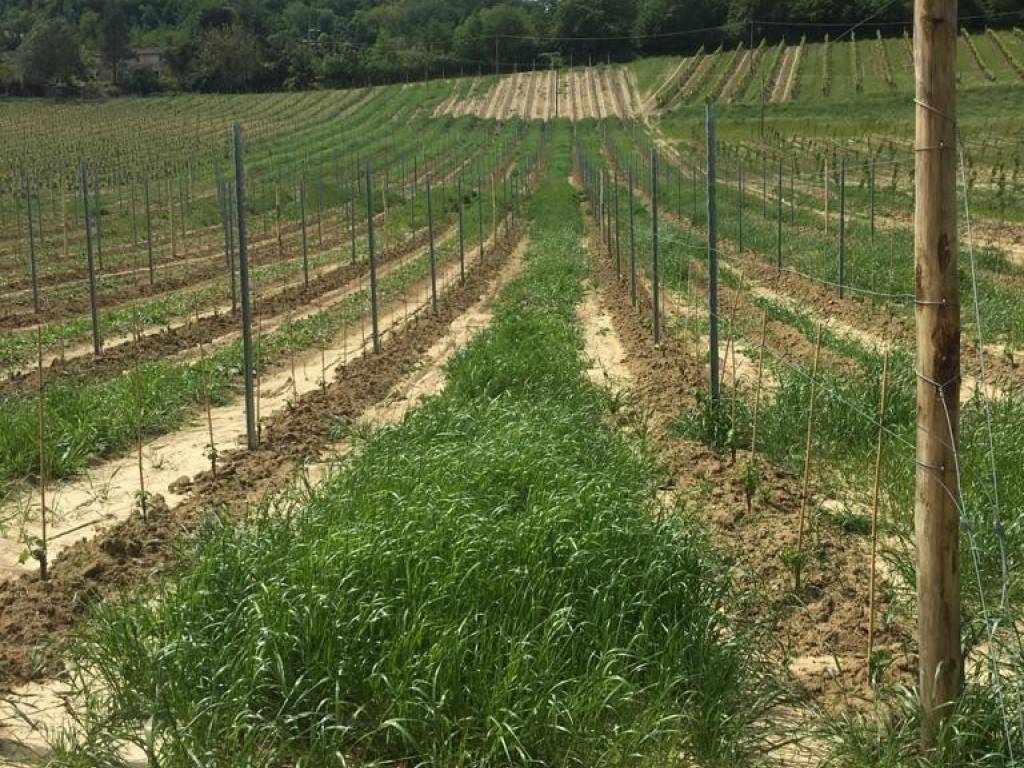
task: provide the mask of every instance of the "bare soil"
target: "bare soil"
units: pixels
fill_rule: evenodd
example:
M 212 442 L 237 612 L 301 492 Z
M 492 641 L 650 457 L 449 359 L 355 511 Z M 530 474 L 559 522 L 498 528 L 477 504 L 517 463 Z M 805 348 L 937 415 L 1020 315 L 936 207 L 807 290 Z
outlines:
M 796 47 L 792 46 L 787 46 L 784 52 L 781 65 L 771 92 L 770 101 L 775 102 L 780 102 L 785 100 L 796 60 Z
M 631 306 L 627 285 L 616 278 L 613 258 L 600 250 L 596 236 L 591 239 L 604 304 L 612 316 L 614 330 L 625 351 L 625 363 L 633 375 L 639 410 L 651 424 L 648 432 L 664 466 L 660 488 L 673 492 L 706 522 L 714 540 L 732 557 L 733 574 L 742 593 L 754 596 L 736 609 L 742 619 L 769 627 L 776 642 L 771 658 L 785 671 L 804 699 L 825 707 L 843 703 L 850 697 L 866 699 L 871 695 L 866 660 L 868 557 L 865 539 L 847 534 L 816 512 L 826 497 L 812 487 L 805 545 L 810 556 L 799 591 L 794 590 L 792 574 L 782 561 L 783 552 L 795 545 L 802 494 L 801 479 L 758 456 L 762 481 L 749 513 L 740 470 L 751 457 L 743 451 L 734 460 L 699 443 L 681 438 L 671 426 L 677 417 L 696 405 L 695 393 L 706 387 L 704 361 L 687 353 L 671 334 L 655 349 L 650 332 L 650 300 L 642 294 L 639 311 Z M 876 649 L 892 652 L 895 660 L 886 673 L 888 680 L 911 681 L 916 660 L 907 650 L 910 638 L 906 628 L 894 623 L 876 628 Z M 879 617 L 889 606 L 883 589 L 877 594 Z M 822 658 L 837 659 L 840 664 L 819 662 Z

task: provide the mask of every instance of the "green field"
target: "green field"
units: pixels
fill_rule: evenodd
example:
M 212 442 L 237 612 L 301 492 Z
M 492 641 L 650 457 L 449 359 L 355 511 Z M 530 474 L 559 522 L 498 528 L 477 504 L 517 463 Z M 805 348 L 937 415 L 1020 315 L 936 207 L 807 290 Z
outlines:
M 1011 29 L 972 32 L 958 40 L 958 179 L 962 373 L 958 453 L 964 689 L 929 750 L 919 740 L 915 538 L 916 418 L 913 71 L 908 38 L 877 36 L 870 27 L 833 42 L 788 39 L 636 61 L 624 66 L 631 117 L 535 120 L 535 80 L 468 77 L 350 90 L 242 95 L 181 95 L 87 103 L 7 100 L 0 115 L 0 364 L 0 705 L 0 748 L 55 768 L 122 765 L 129 758 L 160 766 L 823 766 L 864 767 L 1012 766 L 1023 748 L 1020 645 L 1024 424 L 1024 204 L 1024 35 Z M 245 448 L 239 216 L 245 221 L 254 318 L 259 447 Z M 618 67 L 603 64 L 552 82 L 593 114 L 610 114 Z M 43 738 L 24 699 L 35 685 L 67 695 L 69 716 Z M 185 446 L 203 456 L 202 470 L 178 479 L 155 458 L 161 445 Z M 717 212 L 718 314 L 710 313 L 709 199 Z M 714 102 L 716 184 L 710 185 L 705 101 Z M 498 94 L 507 100 L 509 120 L 477 117 Z M 233 164 L 232 125 L 243 132 L 242 169 Z M 90 310 L 89 252 L 94 258 L 96 324 Z

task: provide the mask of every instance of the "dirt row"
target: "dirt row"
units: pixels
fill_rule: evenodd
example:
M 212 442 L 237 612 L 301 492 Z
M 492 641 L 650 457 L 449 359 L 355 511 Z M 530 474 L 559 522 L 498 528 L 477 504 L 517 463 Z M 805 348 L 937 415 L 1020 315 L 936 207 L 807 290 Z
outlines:
M 768 629 L 774 641 L 770 649 L 772 661 L 787 669 L 798 695 L 822 706 L 871 695 L 866 661 L 868 560 L 866 540 L 847 534 L 816 513 L 826 496 L 813 488 L 808 506 L 809 533 L 804 543 L 810 555 L 799 592 L 794 590 L 792 575 L 782 556 L 795 545 L 802 493 L 800 478 L 742 450 L 734 460 L 700 443 L 681 438 L 672 424 L 682 414 L 698 405 L 696 393 L 706 389 L 707 368 L 703 358 L 694 356 L 669 332 L 655 348 L 650 331 L 651 304 L 648 296 L 641 294 L 638 309 L 632 307 L 627 283 L 615 276 L 614 255 L 601 247 L 596 227 L 589 230 L 603 302 L 612 318 L 614 333 L 621 343 L 632 380 L 633 410 L 649 420 L 649 433 L 663 465 L 659 487 L 704 520 L 717 544 L 729 554 L 733 573 L 743 599 L 736 612 L 745 621 Z M 911 681 L 916 661 L 907 650 L 911 641 L 906 627 L 881 622 L 876 629 L 876 649 L 894 655 L 886 674 L 888 680 Z M 760 468 L 761 484 L 748 512 L 742 469 L 753 458 Z M 885 590 L 878 590 L 878 617 L 891 609 Z M 665 318 L 665 327 L 672 328 L 671 318 Z
M 479 93 L 476 80 L 463 100 L 454 96 L 439 105 L 434 114 L 455 116 L 474 115 L 489 119 L 505 120 L 514 117 L 526 119 L 551 119 L 557 116 L 569 117 L 574 120 L 611 117 L 629 118 L 633 116 L 631 87 L 624 70 L 618 67 L 585 67 L 554 73 L 550 70 L 518 73 L 501 77 L 486 93 Z
M 0 633 L 6 640 L 0 648 L 0 686 L 61 673 L 61 645 L 89 605 L 116 591 L 155 584 L 175 561 L 178 548 L 216 508 L 219 515 L 238 516 L 287 483 L 297 465 L 315 458 L 330 445 L 339 425 L 355 419 L 373 403 L 383 399 L 404 374 L 448 330 L 452 322 L 477 301 L 514 248 L 520 233 L 513 229 L 481 265 L 467 274 L 465 285 L 454 283 L 435 315 L 424 313 L 386 338 L 380 354 L 367 353 L 339 367 L 336 380 L 302 395 L 290 407 L 263 418 L 262 444 L 255 451 L 233 450 L 220 455 L 217 476 L 206 471 L 177 485 L 177 491 L 188 491 L 187 499 L 173 509 L 164 509 L 155 498 L 148 526 L 136 515 L 66 549 L 51 565 L 51 580 L 41 583 L 34 574 L 0 584 Z
M 787 101 L 790 94 L 790 87 L 791 79 L 795 76 L 798 59 L 797 54 L 797 48 L 793 46 L 787 46 L 784 52 L 782 61 L 778 71 L 777 76 L 771 91 L 770 97 L 770 101 L 777 102 Z

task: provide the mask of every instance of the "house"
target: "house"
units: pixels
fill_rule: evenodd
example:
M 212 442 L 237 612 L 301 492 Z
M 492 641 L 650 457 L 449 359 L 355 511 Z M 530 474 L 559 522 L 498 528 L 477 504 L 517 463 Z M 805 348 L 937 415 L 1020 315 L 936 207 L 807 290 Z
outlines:
M 146 48 L 134 50 L 126 59 L 124 63 L 128 69 L 137 68 L 154 69 L 159 75 L 162 71 L 165 60 L 166 48 Z

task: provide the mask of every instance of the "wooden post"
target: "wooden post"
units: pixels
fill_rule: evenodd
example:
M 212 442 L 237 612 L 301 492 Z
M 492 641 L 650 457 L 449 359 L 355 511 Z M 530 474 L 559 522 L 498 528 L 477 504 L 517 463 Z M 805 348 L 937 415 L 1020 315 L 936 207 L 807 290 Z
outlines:
M 920 686 L 923 710 L 921 737 L 924 747 L 932 747 L 938 726 L 958 694 L 963 674 L 960 634 L 959 532 L 957 456 L 960 388 L 960 312 L 956 184 L 956 96 L 957 0 L 914 0 L 914 32 L 916 95 L 915 188 L 915 252 L 917 347 L 917 460 L 915 508 Z

